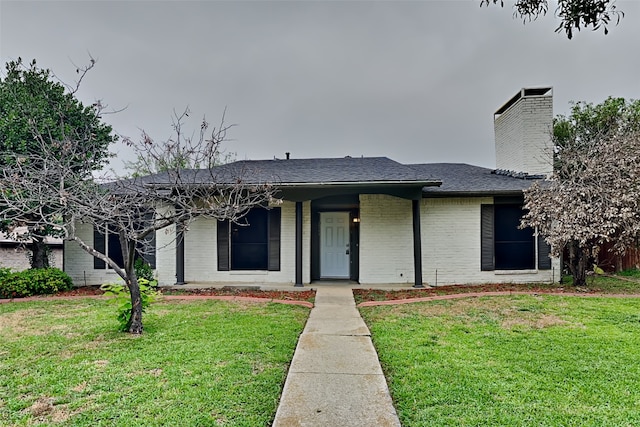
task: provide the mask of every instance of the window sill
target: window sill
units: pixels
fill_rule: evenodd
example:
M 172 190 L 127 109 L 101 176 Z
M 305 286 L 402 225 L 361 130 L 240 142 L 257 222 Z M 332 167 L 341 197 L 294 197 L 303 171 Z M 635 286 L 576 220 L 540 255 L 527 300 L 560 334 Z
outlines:
M 539 270 L 535 269 L 528 269 L 526 270 L 495 270 L 494 273 L 496 275 L 516 275 L 533 274 L 537 274 Z
M 266 270 L 231 270 L 229 275 L 268 275 L 268 271 Z

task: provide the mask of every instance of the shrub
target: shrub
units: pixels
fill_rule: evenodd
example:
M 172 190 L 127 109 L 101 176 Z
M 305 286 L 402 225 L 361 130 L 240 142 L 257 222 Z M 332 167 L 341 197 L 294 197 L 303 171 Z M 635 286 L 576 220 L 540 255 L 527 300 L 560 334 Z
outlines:
M 59 269 L 55 268 L 49 268 L 45 269 L 31 269 L 18 272 L 0 273 L 0 298 L 13 298 L 26 297 L 34 295 L 53 294 L 58 292 L 73 289 L 73 284 L 71 279 L 66 273 Z
M 134 264 L 134 268 L 136 273 L 136 277 L 140 279 L 146 279 L 151 285 L 154 281 L 154 273 L 152 268 L 149 263 L 145 262 L 142 258 L 137 258 Z
M 13 271 L 11 268 L 7 267 L 0 267 L 0 283 L 2 283 L 5 278 L 6 277 L 13 273 Z
M 124 284 L 118 283 L 109 283 L 101 285 L 101 289 L 104 291 L 104 295 L 116 297 L 112 301 L 118 305 L 117 314 L 117 318 L 119 325 L 119 330 L 123 332 L 129 331 L 131 324 L 132 305 L 129 290 Z M 139 278 L 138 281 L 141 297 L 141 306 L 143 314 L 153 301 L 161 294 L 154 289 L 157 285 L 157 280 L 150 281 L 144 278 Z

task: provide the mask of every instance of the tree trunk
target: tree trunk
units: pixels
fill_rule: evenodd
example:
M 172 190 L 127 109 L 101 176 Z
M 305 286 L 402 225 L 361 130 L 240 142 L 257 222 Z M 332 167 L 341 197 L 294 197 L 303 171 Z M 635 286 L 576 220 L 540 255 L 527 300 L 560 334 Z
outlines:
M 578 241 L 571 241 L 569 244 L 569 268 L 573 278 L 573 286 L 586 286 L 586 275 L 589 257 L 589 250 L 580 247 Z
M 142 317 L 142 306 L 141 293 L 134 268 L 127 272 L 127 285 L 129 289 L 132 309 L 131 310 L 131 324 L 129 330 L 130 334 L 142 334 L 143 330 Z
M 42 269 L 50 267 L 49 262 L 49 249 L 45 242 L 43 237 L 37 236 L 32 237 L 31 249 L 31 253 L 32 251 L 30 262 L 31 268 L 36 269 Z

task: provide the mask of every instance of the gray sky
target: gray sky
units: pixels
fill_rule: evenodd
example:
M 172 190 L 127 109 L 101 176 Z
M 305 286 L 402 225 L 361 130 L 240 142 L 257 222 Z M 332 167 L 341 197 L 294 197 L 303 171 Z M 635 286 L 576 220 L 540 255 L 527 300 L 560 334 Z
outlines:
M 78 1 L 0 1 L 0 60 L 4 63 L 20 56 L 26 61 L 36 58 L 40 67 L 51 68 L 63 81 L 74 82 L 75 64 L 87 64 L 89 52 L 99 62 L 83 83 L 79 97 L 85 104 L 100 99 L 112 108 L 126 110 L 104 118 L 119 133 L 137 139 L 141 127 L 159 141 L 170 136 L 172 111 L 189 107 L 193 114 L 188 126 L 196 130 L 203 115 L 212 123 L 218 123 L 225 107 L 227 124 L 234 123 L 226 149 L 237 153 L 237 159 L 268 159 L 290 150 L 293 157 L 387 156 L 403 163 L 458 162 L 494 167 L 493 112 L 522 87 L 554 86 L 554 114 L 567 113 L 571 99 L 599 103 L 609 95 L 640 99 L 640 0 L 618 0 L 616 5 L 627 14 L 618 27 L 610 26 L 610 35 L 583 30 L 568 41 L 564 33 L 553 33 L 558 21 L 551 15 L 525 25 L 512 17 L 511 7 L 479 8 L 479 0 L 358 2 Z M 123 158 L 127 152 L 117 148 Z

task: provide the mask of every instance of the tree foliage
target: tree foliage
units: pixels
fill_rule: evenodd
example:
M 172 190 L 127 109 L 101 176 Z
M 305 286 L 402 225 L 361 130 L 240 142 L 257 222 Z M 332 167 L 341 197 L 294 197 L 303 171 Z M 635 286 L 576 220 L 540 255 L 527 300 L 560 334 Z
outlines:
M 574 30 L 580 31 L 581 29 L 590 27 L 595 31 L 602 28 L 605 34 L 608 34 L 608 26 L 612 21 L 617 25 L 622 17 L 624 17 L 624 12 L 617 10 L 614 0 L 558 0 L 558 5 L 555 11 L 555 15 L 560 19 L 560 23 L 555 31 L 558 32 L 564 31 L 569 39 L 572 39 Z M 516 0 L 514 6 L 514 16 L 519 18 L 526 22 L 536 19 L 547 14 L 549 7 L 549 0 Z M 504 0 L 481 0 L 481 6 L 486 6 L 499 3 L 504 8 Z
M 109 145 L 116 140 L 111 127 L 101 122 L 102 105 L 98 102 L 90 106 L 84 106 L 75 96 L 78 86 L 67 86 L 55 80 L 51 70 L 38 68 L 35 59 L 27 66 L 19 59 L 7 63 L 4 77 L 0 76 L 0 151 L 12 154 L 0 156 L 0 167 L 5 168 L 14 165 L 16 161 L 32 161 L 32 167 L 46 167 L 44 163 L 38 163 L 37 154 L 45 147 L 51 148 L 52 153 L 62 156 L 62 151 L 58 150 L 63 141 L 73 140 L 84 141 L 87 145 L 86 155 L 74 167 L 80 172 L 88 172 L 102 168 L 109 157 Z M 28 227 L 25 234 L 23 226 L 34 222 L 32 217 L 14 215 L 11 222 L 2 222 L 3 231 L 13 231 L 13 238 L 32 241 L 32 268 L 48 268 L 48 259 L 44 238 L 56 233 L 57 228 L 48 226 L 40 228 Z M 96 62 L 92 59 L 89 66 L 77 70 L 79 83 Z M 40 206 L 39 211 L 46 215 L 47 206 Z M 29 209 L 29 215 L 39 214 L 37 209 Z
M 576 285 L 584 285 L 586 271 L 591 265 L 590 260 L 597 256 L 601 246 L 606 242 L 614 242 L 613 250 L 622 255 L 629 247 L 636 247 L 640 233 L 640 101 L 627 101 L 621 98 L 610 98 L 597 105 L 582 102 L 574 104 L 569 116 L 560 116 L 555 119 L 553 132 L 554 150 L 554 171 L 548 182 L 533 185 L 525 194 L 525 207 L 528 211 L 521 225 L 537 228 L 551 245 L 554 255 L 560 256 L 566 247 L 569 255 L 568 263 Z

